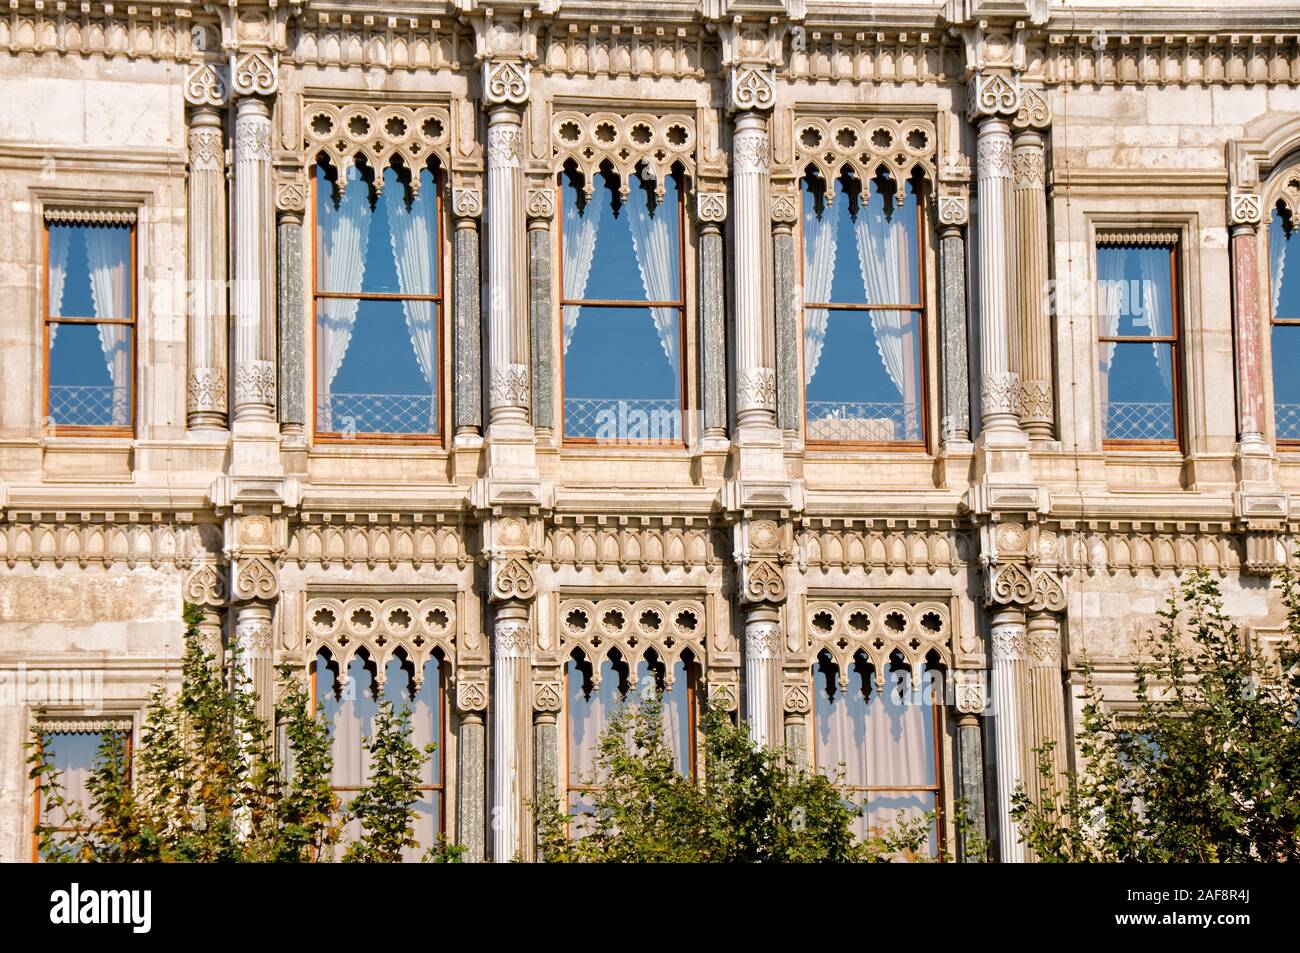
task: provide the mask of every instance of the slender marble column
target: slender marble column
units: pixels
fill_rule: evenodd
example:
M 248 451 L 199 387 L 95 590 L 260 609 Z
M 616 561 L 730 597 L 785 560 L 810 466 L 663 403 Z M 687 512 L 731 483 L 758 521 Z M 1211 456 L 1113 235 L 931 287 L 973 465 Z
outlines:
M 533 816 L 537 817 L 537 810 L 554 802 L 556 795 L 556 781 L 558 769 L 558 731 L 557 716 L 555 712 L 537 712 L 534 728 L 534 767 Z
M 1234 328 L 1237 368 L 1238 417 L 1241 444 L 1263 445 L 1264 416 L 1262 331 L 1258 307 L 1258 277 L 1256 230 L 1255 224 L 1234 224 L 1231 229 L 1231 246 L 1233 281 Z
M 1024 862 L 1027 858 L 1017 823 L 1011 816 L 1011 798 L 1022 781 L 1021 717 L 1018 686 L 1023 683 L 1026 655 L 1026 633 L 1024 611 L 1014 608 L 998 608 L 992 617 L 992 685 L 996 764 L 998 788 L 998 816 L 999 854 L 1002 862 Z
M 494 696 L 492 832 L 494 862 L 513 861 L 522 851 L 523 762 L 525 738 L 522 713 L 523 687 L 527 674 L 531 649 L 531 637 L 527 604 L 519 602 L 506 602 L 497 607 L 494 631 L 494 659 L 493 674 Z
M 188 138 L 189 156 L 188 227 L 189 257 L 189 323 L 188 336 L 189 376 L 187 384 L 187 428 L 192 429 L 225 429 L 227 424 L 226 240 L 225 151 L 221 111 L 211 106 L 193 110 Z
M 1032 439 L 1052 439 L 1054 430 L 1054 411 L 1051 324 L 1049 310 L 1045 307 L 1048 276 L 1048 243 L 1045 186 L 1044 140 L 1041 131 L 1030 129 L 1016 133 L 1012 158 L 1015 233 L 1017 238 L 1016 297 L 1017 314 L 1018 372 L 1020 380 L 1021 424 Z
M 726 358 L 725 267 L 721 219 L 707 220 L 701 215 L 699 235 L 699 271 L 697 283 L 699 299 L 699 347 L 699 380 L 703 413 L 703 437 L 725 437 L 727 426 Z
M 303 270 L 303 213 L 293 210 L 280 211 L 278 229 L 278 292 L 279 414 L 282 433 L 302 434 L 306 418 L 305 340 Z
M 482 862 L 485 858 L 485 783 L 485 729 L 483 713 L 479 711 L 462 712 L 458 742 L 457 826 L 456 831 L 457 843 L 465 848 L 467 862 Z
M 455 337 L 453 342 L 454 354 L 454 422 L 456 435 L 473 436 L 481 433 L 483 413 L 481 338 L 482 320 L 480 300 L 480 247 L 477 217 L 463 216 L 455 219 L 454 245 L 453 302 Z
M 551 237 L 549 217 L 529 217 L 528 224 L 529 300 L 531 333 L 532 380 L 533 384 L 532 403 L 533 424 L 537 429 L 551 430 L 554 426 L 552 348 L 553 317 L 551 302 Z
M 776 426 L 776 392 L 775 348 L 770 289 L 772 247 L 769 216 L 769 140 L 765 116 L 753 110 L 737 113 L 733 141 L 734 263 L 733 285 L 738 375 L 737 386 L 737 422 L 742 429 L 749 425 Z
M 745 675 L 746 717 L 750 738 L 756 743 L 762 745 L 779 744 L 782 739 L 775 704 L 777 679 L 781 642 L 779 611 L 775 606 L 761 602 L 746 609 L 745 634 Z
M 236 612 L 235 641 L 238 649 L 239 664 L 248 688 L 255 693 L 257 700 L 256 710 L 259 717 L 265 720 L 268 725 L 273 722 L 274 702 L 274 681 L 272 667 L 272 609 L 267 603 L 251 602 L 238 605 Z
M 799 321 L 795 290 L 797 272 L 795 263 L 793 229 L 791 222 L 773 222 L 773 251 L 776 330 L 777 416 L 778 426 L 788 434 L 797 433 L 800 428 L 800 389 L 802 385 L 802 369 L 799 365 L 798 333 Z
M 489 399 L 490 424 L 527 424 L 530 405 L 528 311 L 525 301 L 527 262 L 523 208 L 523 138 L 520 112 L 511 106 L 498 106 L 490 112 L 487 140 L 487 220 L 489 302 L 488 307 Z
M 969 441 L 970 437 L 970 421 L 968 363 L 965 247 L 961 225 L 944 225 L 940 230 L 941 334 L 940 358 L 942 387 L 941 436 L 944 443 Z
M 220 668 L 223 663 L 225 648 L 223 612 L 218 608 L 211 606 L 202 606 L 201 611 L 202 615 L 198 625 L 200 644 L 204 652 L 212 658 L 214 666 Z
M 1065 774 L 1067 762 L 1064 689 L 1062 680 L 1059 618 L 1054 613 L 1037 612 L 1029 615 L 1027 625 L 1027 709 L 1024 713 L 1026 732 L 1023 769 L 1028 793 L 1035 799 L 1054 793 Z M 1036 749 L 1048 743 L 1053 746 L 1049 756 L 1054 784 L 1044 785 L 1038 774 Z
M 1010 316 L 1011 273 L 1009 237 L 1012 219 L 1010 212 L 1010 170 L 1011 142 L 1009 122 L 995 115 L 981 120 L 977 142 L 977 169 L 981 387 L 980 391 L 982 428 L 986 431 L 1018 430 L 1020 396 L 1018 379 L 1011 365 Z
M 236 401 L 235 418 L 237 422 L 275 421 L 276 412 L 276 375 L 274 330 L 275 298 L 275 253 L 271 213 L 273 208 L 271 181 L 271 124 L 267 102 L 254 96 L 245 96 L 238 101 L 235 129 L 234 165 L 235 221 L 235 283 L 233 297 L 235 316 Z
M 971 860 L 968 844 L 968 832 L 983 838 L 986 830 L 984 776 L 984 759 L 982 729 L 979 716 L 969 712 L 957 717 L 958 796 L 964 803 L 968 828 L 961 836 L 958 844 L 959 860 L 966 863 Z

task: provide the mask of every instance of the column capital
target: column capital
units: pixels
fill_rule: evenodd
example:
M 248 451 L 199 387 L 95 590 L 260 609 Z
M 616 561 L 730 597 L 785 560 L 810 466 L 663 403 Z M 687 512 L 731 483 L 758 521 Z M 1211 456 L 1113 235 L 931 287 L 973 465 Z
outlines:
M 990 119 L 1008 121 L 1016 117 L 1021 108 L 1022 98 L 1019 76 L 1013 73 L 993 72 L 977 72 L 969 79 L 967 95 L 967 114 L 971 122 L 978 124 Z
M 226 105 L 230 98 L 230 87 L 226 74 L 226 69 L 221 63 L 203 62 L 192 65 L 187 69 L 184 84 L 184 97 L 187 104 L 198 107 L 221 107 Z
M 964 194 L 951 193 L 947 194 L 942 193 L 938 196 L 937 211 L 937 218 L 941 227 L 950 227 L 959 228 L 968 224 L 969 220 L 969 198 Z
M 1263 209 L 1262 198 L 1257 192 L 1235 189 L 1230 193 L 1229 200 L 1228 215 L 1229 225 L 1233 228 L 1244 227 L 1253 232 L 1263 222 Z
M 527 62 L 505 59 L 485 59 L 482 66 L 482 89 L 484 105 L 488 107 L 501 106 L 523 106 L 527 104 L 530 93 L 530 66 Z
M 728 209 L 726 191 L 697 191 L 697 218 L 701 224 L 720 224 L 726 220 Z
M 1043 131 L 1051 124 L 1052 116 L 1050 107 L 1040 90 L 1032 87 L 1020 87 L 1020 104 L 1012 120 L 1013 129 Z
M 482 203 L 481 190 L 476 187 L 454 187 L 452 194 L 452 210 L 455 217 L 462 220 L 476 220 L 482 215 Z
M 235 94 L 242 97 L 255 96 L 274 96 L 278 90 L 278 77 L 279 55 L 276 51 L 261 49 L 249 49 L 240 51 L 232 51 L 230 55 L 229 75 L 231 88 Z
M 736 63 L 729 68 L 728 99 L 728 109 L 733 112 L 754 111 L 765 111 L 774 108 L 776 83 L 775 68 L 769 65 L 754 63 Z

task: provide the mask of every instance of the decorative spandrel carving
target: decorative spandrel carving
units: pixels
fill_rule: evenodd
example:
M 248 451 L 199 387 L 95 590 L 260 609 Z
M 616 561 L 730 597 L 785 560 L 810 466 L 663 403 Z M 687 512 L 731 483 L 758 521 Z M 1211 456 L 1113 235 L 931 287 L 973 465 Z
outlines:
M 899 654 L 910 667 L 914 687 L 920 686 L 925 664 L 932 656 L 949 669 L 953 668 L 953 614 L 947 602 L 939 600 L 903 601 L 829 600 L 809 598 L 804 614 L 806 648 L 813 659 L 826 652 L 836 662 L 842 687 L 847 690 L 854 657 L 861 652 L 872 662 L 877 685 L 883 689 L 892 656 Z
M 364 650 L 381 680 L 390 660 L 402 656 L 413 669 L 417 688 L 423 678 L 425 664 L 437 651 L 443 660 L 454 665 L 458 621 L 455 600 L 449 597 L 420 597 L 416 595 L 365 597 L 340 596 L 309 596 L 305 602 L 302 628 L 306 654 L 310 657 L 323 648 L 328 649 L 342 677 L 346 677 L 349 662 Z
M 921 118 L 899 119 L 880 117 L 858 119 L 846 117 L 833 118 L 799 117 L 794 126 L 795 151 L 798 168 L 801 172 L 812 166 L 824 182 L 832 183 L 846 167 L 862 182 L 869 182 L 883 169 L 899 184 L 906 183 L 918 168 L 931 183 L 936 177 L 937 132 L 933 121 Z M 906 191 L 900 187 L 896 192 L 896 201 L 900 206 L 906 201 Z M 827 189 L 827 201 L 833 200 L 834 189 Z
M 431 157 L 435 158 L 443 169 L 449 168 L 452 142 L 452 125 L 448 111 L 442 106 L 362 103 L 343 104 L 319 101 L 306 101 L 303 108 L 304 145 L 309 163 L 323 155 L 336 171 L 350 168 L 360 156 L 374 173 L 373 184 L 377 192 L 384 188 L 382 170 L 395 163 L 411 175 L 409 185 L 413 193 L 418 193 L 421 178 L 415 172 L 425 167 Z M 346 177 L 339 175 L 338 186 L 341 190 L 347 185 Z
M 658 196 L 664 195 L 665 182 L 676 164 L 688 175 L 695 176 L 696 122 L 691 114 L 669 112 L 660 114 L 644 113 L 583 112 L 567 110 L 556 114 L 551 121 L 553 166 L 557 172 L 570 164 L 582 174 L 584 191 L 590 196 L 594 191 L 602 164 L 608 163 L 617 175 L 621 194 L 627 196 L 639 166 L 644 170 L 641 174 L 653 178 Z
M 665 678 L 671 687 L 675 665 L 688 651 L 697 665 L 705 664 L 709 619 L 703 600 L 690 598 L 606 599 L 565 598 L 560 601 L 556 622 L 562 653 L 565 657 L 575 648 L 580 648 L 593 669 L 593 678 L 598 681 L 601 664 L 615 650 L 635 678 L 638 663 L 646 658 L 649 651 L 665 668 Z

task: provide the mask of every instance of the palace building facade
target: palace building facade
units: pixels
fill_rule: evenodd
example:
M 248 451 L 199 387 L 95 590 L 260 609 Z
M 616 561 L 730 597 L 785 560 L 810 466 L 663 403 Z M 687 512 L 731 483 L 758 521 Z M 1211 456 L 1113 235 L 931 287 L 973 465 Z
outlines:
M 411 705 L 417 740 L 437 743 L 419 804 L 422 843 L 443 832 L 479 861 L 534 856 L 534 805 L 553 797 L 579 810 L 592 793 L 595 738 L 620 702 L 653 690 L 663 699 L 669 740 L 684 772 L 699 772 L 700 713 L 719 705 L 812 770 L 837 771 L 866 804 L 863 831 L 905 814 L 932 817 L 931 850 L 962 854 L 952 819 L 960 803 L 1003 862 L 1027 859 L 1009 806 L 1016 787 L 1040 790 L 1033 749 L 1050 740 L 1057 779 L 1074 766 L 1084 659 L 1116 709 L 1132 704 L 1132 659 L 1185 572 L 1208 569 L 1247 636 L 1267 645 L 1286 623 L 1272 574 L 1291 558 L 1300 515 L 1300 265 L 1287 266 L 1300 199 L 1300 12 L 1289 2 L 981 0 L 499 0 L 249 0 L 124 3 L 12 0 L 0 24 L 0 860 L 30 860 L 40 814 L 23 746 L 39 726 L 76 797 L 103 731 L 138 736 L 150 687 L 179 675 L 183 603 L 201 606 L 204 644 L 217 655 L 238 646 L 269 716 L 280 664 L 302 673 L 335 733 L 334 783 L 344 796 L 365 781 L 363 741 L 380 698 Z

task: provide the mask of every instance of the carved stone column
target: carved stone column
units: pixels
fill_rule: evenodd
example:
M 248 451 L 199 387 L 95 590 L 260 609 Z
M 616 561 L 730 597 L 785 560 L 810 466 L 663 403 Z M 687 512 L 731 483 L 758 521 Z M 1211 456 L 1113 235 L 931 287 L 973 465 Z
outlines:
M 977 161 L 978 232 L 981 399 L 981 428 L 987 432 L 1019 430 L 1020 398 L 1019 380 L 1012 367 L 1012 275 L 1011 152 L 1010 119 L 1019 108 L 1019 90 L 1002 74 L 979 75 L 972 80 L 969 108 L 972 120 L 978 124 Z
M 258 96 L 246 95 L 238 100 L 235 124 L 234 162 L 235 228 L 235 283 L 232 297 L 235 315 L 235 423 L 275 422 L 276 413 L 275 284 L 275 248 L 272 223 L 271 134 L 270 110 L 266 102 Z
M 698 267 L 697 286 L 699 299 L 698 330 L 698 357 L 700 400 L 703 412 L 702 436 L 707 439 L 725 439 L 728 419 L 726 380 L 727 375 L 725 265 L 722 229 L 727 213 L 727 197 L 724 191 L 701 192 L 697 196 L 698 248 Z
M 236 610 L 235 641 L 239 671 L 248 689 L 254 692 L 257 699 L 256 712 L 269 725 L 273 724 L 274 706 L 274 674 L 272 668 L 272 607 L 262 600 L 240 604 Z
M 968 442 L 970 438 L 970 409 L 969 404 L 967 294 L 966 289 L 966 252 L 963 232 L 968 220 L 968 198 L 963 195 L 940 196 L 938 208 L 940 247 L 939 264 L 940 296 L 940 350 L 941 410 L 940 433 L 943 444 Z
M 483 417 L 482 362 L 481 346 L 482 318 L 480 299 L 480 252 L 479 219 L 482 207 L 480 191 L 475 188 L 455 188 L 453 192 L 452 210 L 454 217 L 453 314 L 455 335 L 453 341 L 454 384 L 453 389 L 453 405 L 456 441 L 474 440 L 481 434 Z
M 527 257 L 523 215 L 519 214 L 524 202 L 523 167 L 523 135 L 520 110 L 513 105 L 496 105 L 490 112 L 487 136 L 487 182 L 488 304 L 489 402 L 490 426 L 528 424 L 530 396 L 528 313 L 526 302 Z
M 1242 445 L 1263 448 L 1265 411 L 1263 385 L 1263 366 L 1262 326 L 1259 312 L 1258 291 L 1259 284 L 1256 233 L 1262 217 L 1260 196 L 1247 193 L 1234 193 L 1229 211 L 1234 335 L 1235 341 L 1239 440 Z
M 748 108 L 735 116 L 732 149 L 734 214 L 733 285 L 737 363 L 737 425 L 742 431 L 753 426 L 768 428 L 776 426 L 776 386 L 775 347 L 771 300 L 772 249 L 769 213 L 769 139 L 765 114 Z
M 486 858 L 487 777 L 486 772 L 486 740 L 485 715 L 488 702 L 487 668 L 479 667 L 457 672 L 455 678 L 457 711 L 459 715 L 456 823 L 456 841 L 466 849 L 465 859 L 469 862 L 483 862 Z
M 188 137 L 189 158 L 188 223 L 189 261 L 189 294 L 187 410 L 187 427 L 192 430 L 227 428 L 226 228 L 225 149 L 221 111 L 212 104 L 193 109 Z M 225 102 L 224 83 L 217 92 L 204 94 Z
M 493 762 L 494 768 L 492 822 L 493 861 L 508 862 L 520 855 L 523 849 L 524 753 L 522 746 L 527 735 L 524 730 L 523 689 L 527 674 L 532 642 L 527 603 L 511 600 L 497 606 L 494 629 L 493 692 Z
M 776 708 L 776 687 L 781 655 L 781 627 L 778 607 L 768 604 L 759 604 L 747 608 L 745 615 L 744 638 L 746 717 L 750 738 L 757 744 L 768 746 L 782 743 L 783 739 Z
M 1021 424 L 1032 439 L 1051 439 L 1054 434 L 1054 414 L 1051 316 L 1047 308 L 1048 244 L 1043 125 L 1047 122 L 1047 106 L 1036 91 L 1024 90 L 1022 104 L 1014 124 L 1017 128 L 1012 156 L 1015 236 L 1017 241 L 1016 260 L 1016 293 L 1018 352 L 1017 368 L 1020 380 Z
M 773 255 L 773 280 L 775 300 L 775 329 L 776 339 L 775 362 L 777 377 L 777 424 L 787 436 L 796 435 L 800 429 L 801 417 L 803 376 L 799 358 L 799 303 L 794 292 L 800 280 L 795 258 L 794 225 L 798 219 L 799 197 L 797 192 L 783 192 L 773 197 L 771 205 Z
M 745 615 L 744 630 L 744 673 L 745 715 L 750 737 L 760 745 L 781 745 L 784 741 L 783 716 L 784 712 L 781 670 L 783 643 L 780 607 L 786 600 L 786 587 L 781 561 L 788 556 L 791 542 L 791 529 L 788 522 L 778 521 L 772 514 L 762 518 L 743 518 L 734 529 L 735 545 L 740 571 L 740 598 Z
M 1001 862 L 1025 862 L 1026 855 L 1017 824 L 1011 814 L 1012 796 L 1023 780 L 1022 764 L 1020 693 L 1018 687 L 1023 681 L 1026 662 L 1026 640 L 1025 617 L 1023 609 L 1007 606 L 996 609 L 992 617 L 991 628 L 992 654 L 992 692 L 998 796 L 997 800 L 999 855 Z
M 967 826 L 960 834 L 958 842 L 958 857 L 961 862 L 977 860 L 970 852 L 969 837 L 973 835 L 983 840 L 987 838 L 983 729 L 980 717 L 986 706 L 986 680 L 984 671 L 959 670 L 954 672 L 957 739 L 956 768 L 957 796 L 964 804 Z
M 306 347 L 303 228 L 307 190 L 306 182 L 296 178 L 277 180 L 275 198 L 278 217 L 278 266 L 277 270 L 279 414 L 282 434 L 303 435 L 306 418 Z
M 554 378 L 552 349 L 553 323 L 551 288 L 551 223 L 555 209 L 554 189 L 549 186 L 529 188 L 527 193 L 529 301 L 532 374 L 532 411 L 534 428 L 550 432 L 554 426 L 553 399 Z
M 1045 786 L 1039 776 L 1034 750 L 1049 743 L 1053 746 L 1049 756 L 1055 781 L 1063 784 L 1068 762 L 1064 691 L 1061 664 L 1061 642 L 1060 621 L 1056 614 L 1048 612 L 1032 612 L 1028 615 L 1026 643 L 1028 661 L 1027 698 L 1025 721 L 1024 770 L 1027 792 L 1035 799 L 1054 794 L 1057 784 Z

